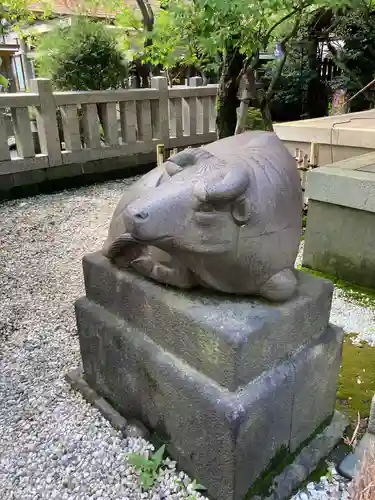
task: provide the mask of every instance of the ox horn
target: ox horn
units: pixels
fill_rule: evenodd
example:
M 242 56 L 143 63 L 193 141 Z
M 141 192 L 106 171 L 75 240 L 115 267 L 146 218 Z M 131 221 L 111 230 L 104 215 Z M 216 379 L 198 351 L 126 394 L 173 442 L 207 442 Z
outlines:
M 246 190 L 250 182 L 249 175 L 246 169 L 242 167 L 234 167 L 228 172 L 222 180 L 211 185 L 201 182 L 197 183 L 194 188 L 194 192 L 198 199 L 203 202 L 208 201 L 232 200 L 243 194 Z

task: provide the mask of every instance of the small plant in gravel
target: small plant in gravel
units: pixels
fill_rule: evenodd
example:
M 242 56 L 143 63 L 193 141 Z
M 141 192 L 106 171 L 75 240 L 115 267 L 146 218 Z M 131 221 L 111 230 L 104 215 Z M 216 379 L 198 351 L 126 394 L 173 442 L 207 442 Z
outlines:
M 178 479 L 177 482 L 183 491 L 184 489 L 189 496 L 186 498 L 189 500 L 198 500 L 199 495 L 197 494 L 202 491 L 202 492 L 206 490 L 206 488 L 202 485 L 198 483 L 195 479 L 190 483 L 186 485 L 182 480 Z
M 127 458 L 128 458 L 128 463 L 133 466 L 139 471 L 140 475 L 141 486 L 145 490 L 151 489 L 154 485 L 157 479 L 162 465 L 164 452 L 165 452 L 165 445 L 163 445 L 149 458 L 145 457 L 137 453 L 130 453 Z

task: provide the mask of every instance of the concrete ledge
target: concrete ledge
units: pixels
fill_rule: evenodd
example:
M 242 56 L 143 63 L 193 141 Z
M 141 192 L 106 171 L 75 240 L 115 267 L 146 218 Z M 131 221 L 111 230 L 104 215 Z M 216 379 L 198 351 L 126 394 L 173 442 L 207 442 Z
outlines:
M 88 385 L 84 378 L 82 369 L 78 369 L 72 370 L 65 375 L 65 380 L 73 389 L 81 394 L 86 401 L 99 410 L 103 417 L 108 420 L 115 429 L 123 432 L 124 436 L 129 437 L 139 437 L 144 439 L 148 439 L 149 433 L 143 424 L 134 420 L 128 422 L 119 412 L 94 390 Z
M 368 154 L 345 160 L 310 171 L 307 176 L 306 196 L 310 199 L 335 205 L 339 205 L 369 212 L 375 212 L 375 153 L 373 152 Z
M 155 167 L 156 157 L 155 153 L 140 154 L 127 157 L 123 156 L 121 157 L 91 161 L 84 163 L 75 163 L 53 167 L 39 168 L 1 175 L 0 178 L 0 201 L 4 200 L 36 195 L 36 194 L 52 192 L 58 190 L 72 188 L 93 183 L 112 179 L 132 176 L 146 172 Z

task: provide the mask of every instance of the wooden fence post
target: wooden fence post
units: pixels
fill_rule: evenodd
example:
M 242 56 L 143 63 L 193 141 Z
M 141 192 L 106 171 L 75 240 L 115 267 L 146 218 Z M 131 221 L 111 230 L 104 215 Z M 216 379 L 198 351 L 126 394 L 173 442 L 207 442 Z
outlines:
M 36 109 L 36 116 L 41 152 L 48 155 L 49 166 L 62 165 L 62 158 L 58 127 L 57 112 L 56 106 L 52 90 L 52 85 L 50 79 L 39 78 L 31 80 L 31 91 L 39 94 L 40 105 Z
M 165 149 L 169 148 L 170 129 L 169 124 L 169 98 L 168 83 L 167 78 L 163 77 L 152 77 L 151 82 L 152 88 L 159 90 L 159 100 L 158 115 L 155 119 L 159 126 L 158 134 L 161 141 Z

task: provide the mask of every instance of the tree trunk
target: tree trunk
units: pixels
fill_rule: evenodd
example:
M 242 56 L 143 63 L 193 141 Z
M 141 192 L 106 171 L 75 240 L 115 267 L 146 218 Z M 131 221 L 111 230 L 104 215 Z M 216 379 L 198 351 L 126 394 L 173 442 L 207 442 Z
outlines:
M 236 50 L 228 50 L 224 57 L 222 70 L 219 85 L 217 99 L 217 106 L 216 129 L 218 139 L 234 135 L 237 121 L 237 107 L 239 106 L 238 91 L 238 80 L 243 64 L 244 57 Z
M 270 104 L 268 99 L 267 96 L 263 96 L 265 97 L 261 100 L 260 111 L 263 119 L 264 125 L 264 129 L 268 131 L 273 131 L 273 122 L 270 108 Z
M 143 20 L 143 24 L 146 35 L 144 45 L 144 49 L 152 45 L 152 33 L 154 25 L 154 16 L 151 5 L 148 0 L 136 0 L 138 6 L 141 12 Z M 140 68 L 138 72 L 141 80 L 140 83 L 142 88 L 146 88 L 150 87 L 151 64 L 147 63 L 142 63 Z

